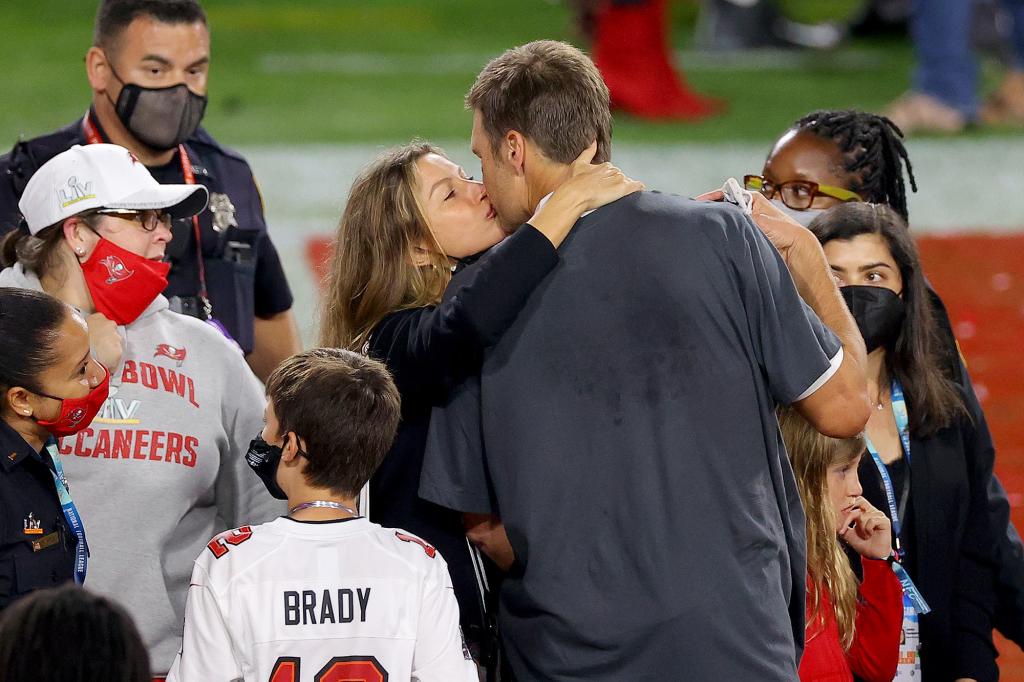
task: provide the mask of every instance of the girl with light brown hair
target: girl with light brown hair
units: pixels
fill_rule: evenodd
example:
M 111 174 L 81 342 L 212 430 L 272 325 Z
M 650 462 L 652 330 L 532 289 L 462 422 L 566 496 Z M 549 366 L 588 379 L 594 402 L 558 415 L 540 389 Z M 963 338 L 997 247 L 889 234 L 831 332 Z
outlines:
M 853 679 L 853 674 L 868 682 L 891 682 L 896 672 L 903 614 L 901 585 L 889 563 L 891 559 L 891 521 L 862 497 L 857 468 L 866 446 L 862 437 L 838 439 L 822 435 L 792 409 L 781 408 L 778 412 L 781 430 L 792 464 L 806 518 L 807 550 L 807 582 L 805 648 L 799 667 L 800 682 L 836 682 Z M 859 584 L 842 544 L 859 554 L 864 578 Z
M 558 248 L 580 215 L 643 188 L 609 164 L 590 164 L 597 150 L 596 141 L 580 154 L 557 188 L 524 225 L 502 225 L 482 183 L 468 176 L 439 149 L 422 141 L 383 152 L 356 178 L 338 228 L 321 321 L 320 345 L 360 351 L 387 364 L 402 397 L 402 420 L 393 447 L 370 483 L 370 519 L 384 526 L 406 529 L 437 546 L 447 561 L 462 614 L 462 625 L 475 655 L 486 658 L 487 624 L 484 595 L 486 582 L 480 558 L 467 542 L 461 514 L 420 499 L 417 494 L 431 408 L 445 400 L 456 380 L 478 370 L 482 348 L 496 341 L 512 322 L 536 286 L 559 264 Z M 453 275 L 460 263 L 468 266 Z

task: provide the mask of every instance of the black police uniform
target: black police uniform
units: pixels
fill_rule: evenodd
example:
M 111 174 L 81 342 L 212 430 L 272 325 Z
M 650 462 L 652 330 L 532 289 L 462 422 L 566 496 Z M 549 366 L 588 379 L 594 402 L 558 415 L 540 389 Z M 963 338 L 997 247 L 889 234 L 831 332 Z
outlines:
M 249 166 L 241 155 L 220 145 L 200 127 L 184 145 L 196 182 L 208 187 L 212 204 L 199 215 L 201 247 L 208 293 L 214 318 L 220 321 L 247 354 L 254 347 L 254 317 L 266 318 L 291 309 L 293 298 L 277 252 L 267 232 L 261 198 Z M 45 162 L 74 145 L 88 142 L 80 119 L 61 130 L 16 144 L 10 153 L 0 158 L 0 235 L 17 227 L 21 215 L 17 203 L 30 177 Z M 192 220 L 175 221 L 173 228 L 174 237 L 166 250 L 172 265 L 165 294 L 171 301 L 172 309 L 200 318 L 205 316 L 200 298 L 200 270 Z M 174 184 L 186 182 L 178 151 L 169 163 L 148 169 L 159 183 Z M 90 111 L 90 119 L 102 139 L 106 140 L 95 113 Z
M 0 609 L 4 608 L 18 597 L 36 589 L 51 587 L 74 579 L 76 536 L 70 531 L 61 507 L 53 476 L 53 465 L 47 452 L 37 452 L 7 423 L 0 419 Z

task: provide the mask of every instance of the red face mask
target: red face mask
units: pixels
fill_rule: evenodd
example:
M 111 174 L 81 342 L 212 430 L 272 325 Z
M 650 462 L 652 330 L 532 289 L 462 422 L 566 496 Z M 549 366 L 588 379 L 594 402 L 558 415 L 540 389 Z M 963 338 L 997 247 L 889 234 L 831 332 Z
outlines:
M 96 310 L 120 325 L 126 325 L 136 320 L 150 304 L 166 287 L 170 263 L 151 261 L 120 247 L 101 237 L 89 259 L 80 264 Z
M 108 397 L 109 391 L 109 370 L 101 365 L 104 370 L 104 377 L 98 385 L 90 390 L 86 396 L 79 398 L 61 398 L 43 393 L 37 394 L 45 397 L 61 401 L 61 408 L 60 413 L 56 419 L 47 421 L 40 420 L 36 422 L 45 428 L 56 437 L 63 437 L 73 435 L 88 426 L 95 417 Z

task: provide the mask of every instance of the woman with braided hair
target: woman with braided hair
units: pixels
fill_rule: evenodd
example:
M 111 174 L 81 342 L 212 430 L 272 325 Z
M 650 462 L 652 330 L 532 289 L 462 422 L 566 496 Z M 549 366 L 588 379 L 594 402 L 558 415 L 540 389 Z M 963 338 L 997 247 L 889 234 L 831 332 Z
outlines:
M 918 190 L 900 128 L 886 117 L 856 110 L 818 110 L 799 119 L 777 140 L 767 158 L 761 176 L 746 176 L 746 188 L 760 191 L 800 223 L 807 225 L 825 209 L 847 201 L 860 201 L 888 205 L 905 221 L 909 222 L 905 174 L 912 190 Z M 999 572 L 996 583 L 996 627 L 1005 637 L 1024 647 L 1024 546 L 1010 519 L 1010 511 L 1006 493 L 994 473 L 989 488 L 989 511 L 999 542 Z M 945 305 L 929 284 L 927 290 L 938 331 L 942 364 L 946 374 L 976 401 L 974 389 L 961 357 Z M 986 432 L 987 448 L 995 449 Z
M 901 130 L 886 117 L 856 110 L 819 110 L 802 117 L 778 139 L 767 158 L 761 175 L 749 175 L 744 178 L 747 189 L 761 192 L 782 210 L 805 226 L 827 208 L 846 201 L 863 201 L 888 205 L 904 219 L 908 220 L 907 199 L 904 169 L 913 191 L 917 189 L 910 161 L 903 143 Z

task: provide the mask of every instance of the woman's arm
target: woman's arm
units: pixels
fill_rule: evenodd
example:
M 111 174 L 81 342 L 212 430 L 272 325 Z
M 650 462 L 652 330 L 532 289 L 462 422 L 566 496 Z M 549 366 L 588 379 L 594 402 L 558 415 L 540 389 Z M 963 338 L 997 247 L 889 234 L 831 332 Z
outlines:
M 902 586 L 886 560 L 861 558 L 864 577 L 860 587 L 855 623 L 855 635 L 847 656 L 852 671 L 867 682 L 890 682 L 895 677 L 898 661 L 903 615 Z
M 641 189 L 642 184 L 629 179 L 608 163 L 594 166 L 583 160 L 589 149 L 570 167 L 569 175 L 528 222 L 474 263 L 455 276 L 438 306 L 394 313 L 384 319 L 371 336 L 371 354 L 385 361 L 395 377 L 401 392 L 446 390 L 450 384 L 476 368 L 475 358 L 482 348 L 494 344 L 511 325 L 535 288 L 560 261 L 556 249 L 582 214 Z

